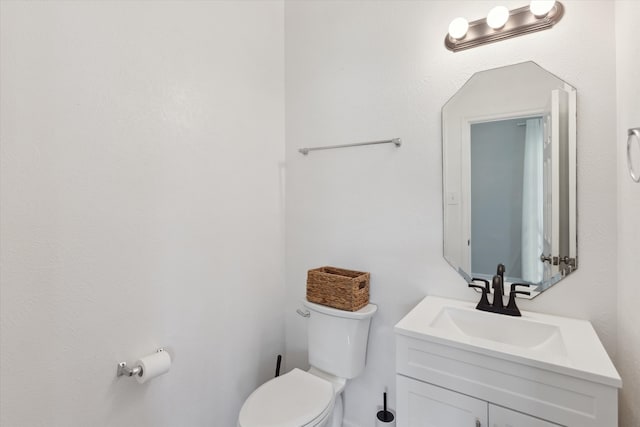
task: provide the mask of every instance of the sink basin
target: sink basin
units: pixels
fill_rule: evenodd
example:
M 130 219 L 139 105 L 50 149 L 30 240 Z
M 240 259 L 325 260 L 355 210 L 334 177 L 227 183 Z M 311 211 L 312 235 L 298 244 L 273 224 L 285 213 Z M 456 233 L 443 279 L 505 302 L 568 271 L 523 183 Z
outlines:
M 475 303 L 431 296 L 427 296 L 394 327 L 397 334 L 490 356 L 497 359 L 501 359 L 602 383 L 617 387 L 621 386 L 621 379 L 589 321 L 525 311 L 521 311 L 523 317 L 516 317 L 476 310 Z
M 431 327 L 439 330 L 451 337 L 456 336 L 460 337 L 475 338 L 518 347 L 529 350 L 543 353 L 548 356 L 552 355 L 557 359 L 565 359 L 567 354 L 560 328 L 556 325 L 532 321 L 526 318 L 510 318 L 506 323 L 503 315 L 499 315 L 476 310 L 446 306 L 445 305 L 431 323 Z

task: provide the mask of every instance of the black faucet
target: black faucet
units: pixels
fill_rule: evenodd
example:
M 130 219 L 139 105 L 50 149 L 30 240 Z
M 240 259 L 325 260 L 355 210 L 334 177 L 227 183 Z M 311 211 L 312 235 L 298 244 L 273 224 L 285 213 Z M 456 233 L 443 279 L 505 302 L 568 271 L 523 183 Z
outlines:
M 504 292 L 504 279 L 505 267 L 502 263 L 498 264 L 496 274 L 493 278 L 492 282 L 492 286 L 494 293 L 493 301 L 492 306 L 497 309 L 501 309 L 504 308 L 503 298 Z
M 496 274 L 492 280 L 492 287 L 494 291 L 493 303 L 489 303 L 487 296 L 489 292 L 489 281 L 482 279 L 472 278 L 472 282 L 479 281 L 484 282 L 484 286 L 478 285 L 474 283 L 468 283 L 469 287 L 481 289 L 482 295 L 479 303 L 477 304 L 476 309 L 491 312 L 513 316 L 522 316 L 516 304 L 515 296 L 518 294 L 529 295 L 531 292 L 515 290 L 519 286 L 524 286 L 529 287 L 529 284 L 521 283 L 513 283 L 510 288 L 509 301 L 505 308 L 503 300 L 504 290 L 504 278 L 505 268 L 503 264 L 498 264 Z

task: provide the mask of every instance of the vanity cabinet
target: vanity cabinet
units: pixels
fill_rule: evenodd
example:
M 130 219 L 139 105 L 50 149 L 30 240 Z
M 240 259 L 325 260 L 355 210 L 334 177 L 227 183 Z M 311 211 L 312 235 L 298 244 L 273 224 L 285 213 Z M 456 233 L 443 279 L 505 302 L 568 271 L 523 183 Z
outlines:
M 398 406 L 397 410 L 399 414 L 403 414 L 398 421 L 398 427 L 497 427 L 558 427 L 559 425 L 488 403 L 488 402 L 413 379 L 398 374 L 397 383 Z
M 395 326 L 396 341 L 397 427 L 618 427 L 617 398 L 621 380 L 592 327 L 588 321 L 523 311 L 518 318 L 476 310 L 474 303 L 427 296 Z
M 397 427 L 558 427 L 617 427 L 617 388 L 592 382 L 450 346 L 396 334 L 396 347 Z

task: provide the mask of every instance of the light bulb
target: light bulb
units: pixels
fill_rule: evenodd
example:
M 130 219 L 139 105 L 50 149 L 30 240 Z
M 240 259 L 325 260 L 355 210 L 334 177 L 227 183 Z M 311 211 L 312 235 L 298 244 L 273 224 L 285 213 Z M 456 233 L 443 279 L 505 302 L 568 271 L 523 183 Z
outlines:
M 529 7 L 532 14 L 533 14 L 538 18 L 543 18 L 552 10 L 555 5 L 556 1 L 554 0 L 532 0 Z
M 508 20 L 509 16 L 509 10 L 504 6 L 497 6 L 490 10 L 488 14 L 486 19 L 488 26 L 494 29 L 499 29 L 503 27 Z
M 465 36 L 467 32 L 469 27 L 469 23 L 464 17 L 458 17 L 451 21 L 449 28 L 449 35 L 453 38 L 457 40 L 461 39 Z

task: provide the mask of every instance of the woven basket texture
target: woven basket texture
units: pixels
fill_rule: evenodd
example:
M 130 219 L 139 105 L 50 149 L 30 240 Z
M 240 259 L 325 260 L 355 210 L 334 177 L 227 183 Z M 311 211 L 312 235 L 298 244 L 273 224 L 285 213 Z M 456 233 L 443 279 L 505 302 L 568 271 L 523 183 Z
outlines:
M 347 311 L 356 311 L 366 306 L 369 302 L 370 273 L 350 270 L 328 266 L 313 269 L 308 271 L 307 282 L 307 300 L 311 302 Z

